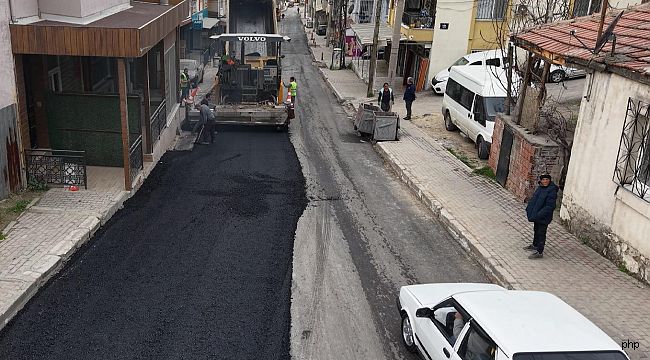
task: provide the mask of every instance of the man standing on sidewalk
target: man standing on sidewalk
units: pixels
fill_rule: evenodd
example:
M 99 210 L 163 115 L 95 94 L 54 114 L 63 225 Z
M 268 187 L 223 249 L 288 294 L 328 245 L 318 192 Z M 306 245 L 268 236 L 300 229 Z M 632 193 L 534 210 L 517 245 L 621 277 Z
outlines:
M 379 92 L 378 98 L 378 102 L 382 111 L 387 112 L 391 111 L 392 104 L 394 104 L 394 99 L 393 90 L 390 88 L 388 83 L 384 83 L 382 88 Z
M 528 221 L 534 223 L 534 235 L 532 245 L 524 247 L 524 250 L 531 250 L 535 252 L 528 257 L 531 259 L 538 259 L 543 257 L 547 230 L 548 226 L 553 219 L 553 215 L 556 205 L 558 186 L 553 183 L 550 175 L 545 174 L 540 176 L 539 185 L 532 197 L 529 201 L 526 210 Z
M 407 80 L 407 86 L 405 90 L 405 92 L 403 96 L 403 100 L 405 100 L 407 114 L 404 118 L 404 120 L 409 120 L 411 119 L 412 107 L 412 103 L 416 100 L 415 87 L 413 83 L 413 79 L 414 78 L 410 77 Z

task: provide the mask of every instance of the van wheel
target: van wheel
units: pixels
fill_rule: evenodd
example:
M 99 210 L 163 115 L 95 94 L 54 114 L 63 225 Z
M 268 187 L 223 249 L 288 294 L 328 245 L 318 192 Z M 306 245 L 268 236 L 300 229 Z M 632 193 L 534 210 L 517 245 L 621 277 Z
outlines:
M 409 352 L 415 353 L 417 349 L 415 342 L 415 338 L 410 320 L 406 312 L 403 312 L 401 317 L 402 317 L 401 325 L 402 329 L 402 340 L 405 347 Z
M 479 159 L 483 160 L 488 159 L 489 155 L 489 150 L 488 143 L 484 140 L 482 136 L 479 136 L 477 140 L 478 155 Z
M 449 111 L 446 111 L 444 117 L 445 127 L 447 131 L 456 131 L 457 129 L 457 127 L 452 123 L 451 118 Z

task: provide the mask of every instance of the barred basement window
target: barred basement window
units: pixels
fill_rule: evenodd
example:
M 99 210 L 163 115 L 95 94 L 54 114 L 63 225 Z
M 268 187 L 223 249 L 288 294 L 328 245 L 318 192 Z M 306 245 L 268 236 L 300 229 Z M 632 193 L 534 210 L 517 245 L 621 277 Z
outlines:
M 477 0 L 477 8 L 476 19 L 491 20 L 501 20 L 505 18 L 506 11 L 508 4 L 508 0 Z
M 614 175 L 614 181 L 618 184 L 624 187 L 643 199 L 650 202 L 650 105 L 641 101 L 630 98 L 628 99 L 627 113 L 618 152 L 617 163 Z

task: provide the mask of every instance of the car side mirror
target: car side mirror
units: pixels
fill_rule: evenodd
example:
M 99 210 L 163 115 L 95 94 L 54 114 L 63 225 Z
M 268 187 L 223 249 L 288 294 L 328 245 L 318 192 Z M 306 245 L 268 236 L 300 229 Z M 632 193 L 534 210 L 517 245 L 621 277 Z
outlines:
M 427 318 L 432 318 L 433 316 L 433 310 L 425 307 L 426 308 L 421 308 L 416 311 L 416 317 Z
M 446 70 L 450 71 L 451 70 L 451 66 Z
M 285 58 L 285 55 L 281 55 L 280 58 L 283 59 Z

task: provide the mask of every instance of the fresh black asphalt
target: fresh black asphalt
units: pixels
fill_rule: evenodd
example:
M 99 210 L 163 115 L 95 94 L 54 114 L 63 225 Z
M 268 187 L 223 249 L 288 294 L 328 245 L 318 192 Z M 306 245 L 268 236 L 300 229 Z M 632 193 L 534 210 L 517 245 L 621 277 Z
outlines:
M 134 197 L 70 260 L 59 274 L 52 278 L 0 334 L 0 359 L 289 359 L 290 304 L 293 242 L 297 222 L 307 203 L 300 165 L 287 134 L 264 129 L 236 130 L 218 133 L 216 145 L 195 147 L 194 152 L 175 152 L 167 153 Z

